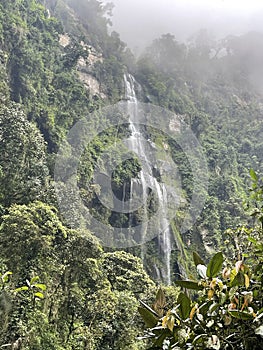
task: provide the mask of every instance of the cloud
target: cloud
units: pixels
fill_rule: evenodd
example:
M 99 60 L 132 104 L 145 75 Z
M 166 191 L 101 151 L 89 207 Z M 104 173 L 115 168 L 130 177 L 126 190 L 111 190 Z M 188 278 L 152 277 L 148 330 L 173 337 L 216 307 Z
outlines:
M 113 0 L 115 7 L 113 11 L 113 29 L 120 33 L 122 39 L 133 49 L 137 48 L 141 49 L 149 44 L 153 39 L 158 37 L 163 34 L 168 33 L 174 34 L 179 41 L 184 41 L 201 28 L 206 28 L 217 38 L 223 37 L 229 34 L 242 34 L 252 30 L 263 31 L 263 4 L 262 0 L 167 0 Z

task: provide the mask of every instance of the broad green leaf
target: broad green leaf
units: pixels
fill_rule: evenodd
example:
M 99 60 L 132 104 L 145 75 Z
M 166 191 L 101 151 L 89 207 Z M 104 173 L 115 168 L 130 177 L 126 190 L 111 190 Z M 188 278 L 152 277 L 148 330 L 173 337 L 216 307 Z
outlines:
M 239 271 L 234 278 L 230 284 L 231 287 L 236 286 L 241 286 L 245 285 L 245 278 L 243 273 Z
M 213 303 L 213 301 L 209 300 L 211 301 L 208 301 L 204 303 L 200 306 L 199 307 L 199 312 L 200 312 L 204 315 L 206 314 L 210 307 Z
M 251 168 L 250 171 L 250 176 L 252 180 L 257 181 L 258 181 L 258 177 L 255 172 L 254 169 Z
M 37 276 L 33 277 L 30 281 L 30 285 L 32 285 L 39 280 L 39 276 Z
M 220 270 L 221 270 L 223 262 L 223 256 L 222 252 L 219 252 L 213 256 L 209 263 L 207 267 L 207 277 L 211 278 L 216 277 Z
M 200 264 L 201 265 L 205 265 L 204 261 L 202 259 L 198 254 L 199 253 L 193 252 L 193 258 L 195 265 L 196 266 Z
M 237 274 L 236 268 L 235 268 L 231 270 L 230 277 L 230 282 L 232 283 L 235 278 Z
M 37 293 L 34 293 L 34 296 L 38 298 L 43 299 L 44 297 L 43 293 L 39 292 L 35 292 Z
M 197 343 L 203 338 L 207 338 L 207 334 L 200 334 L 196 336 L 193 340 L 192 344 L 196 344 Z
M 250 320 L 254 318 L 253 314 L 248 313 L 248 312 L 236 310 L 232 310 L 234 311 L 229 311 L 229 314 L 233 317 L 239 319 L 246 320 Z
M 155 317 L 159 318 L 159 315 L 154 311 L 156 310 L 154 310 L 149 306 L 145 303 L 143 301 L 139 300 L 140 304 L 146 309 L 154 315 Z
M 153 304 L 153 309 L 157 312 L 160 317 L 163 316 L 163 310 L 166 304 L 166 300 L 165 297 L 163 290 L 160 288 L 159 287 L 154 305 Z
M 177 303 L 181 305 L 180 306 L 181 315 L 184 320 L 188 318 L 191 310 L 191 302 L 187 295 L 184 293 L 180 293 L 177 300 Z
M 43 291 L 47 290 L 46 289 L 46 285 L 44 284 L 35 284 L 34 287 L 41 289 Z
M 157 349 L 162 349 L 163 343 L 164 341 L 170 333 L 169 333 L 170 331 L 168 329 L 164 329 L 164 330 L 154 343 L 154 346 L 158 348 Z M 156 348 L 153 347 L 153 349 L 156 349 Z
M 14 290 L 16 291 L 13 292 L 17 293 L 22 291 L 26 291 L 30 289 L 29 288 L 28 286 L 23 286 L 21 287 L 20 287 Z
M 197 282 L 191 281 L 187 281 L 177 280 L 179 281 L 175 281 L 175 284 L 182 287 L 188 289 L 197 290 L 201 290 L 204 288 Z
M 147 327 L 151 328 L 155 327 L 158 321 L 158 318 L 155 316 L 148 310 L 143 307 L 139 307 L 138 310 L 145 323 Z

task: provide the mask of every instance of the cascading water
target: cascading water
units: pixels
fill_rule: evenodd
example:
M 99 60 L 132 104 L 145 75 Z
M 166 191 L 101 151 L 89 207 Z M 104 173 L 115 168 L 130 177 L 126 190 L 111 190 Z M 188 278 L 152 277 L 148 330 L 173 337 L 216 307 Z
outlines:
M 141 188 L 141 200 L 143 204 L 143 211 L 144 221 L 141 232 L 142 239 L 141 240 L 143 243 L 143 238 L 147 231 L 147 217 L 148 213 L 147 208 L 147 197 L 150 189 L 154 193 L 158 201 L 159 213 L 158 218 L 159 234 L 158 238 L 159 248 L 159 253 L 163 261 L 164 268 L 160 272 L 156 266 L 157 276 L 161 275 L 163 280 L 169 285 L 171 282 L 171 256 L 172 244 L 167 212 L 167 191 L 165 186 L 163 183 L 159 183 L 153 174 L 152 165 L 145 144 L 146 141 L 140 129 L 138 111 L 138 103 L 135 91 L 135 80 L 131 74 L 124 74 L 125 92 L 125 99 L 127 102 L 127 110 L 129 118 L 129 126 L 131 133 L 128 143 L 129 148 L 136 154 L 141 161 L 142 169 L 139 174 L 139 179 L 132 179 L 130 187 L 130 198 L 132 198 L 134 194 L 134 187 L 138 185 L 139 181 Z M 142 261 L 144 261 L 144 250 L 142 245 L 141 253 Z

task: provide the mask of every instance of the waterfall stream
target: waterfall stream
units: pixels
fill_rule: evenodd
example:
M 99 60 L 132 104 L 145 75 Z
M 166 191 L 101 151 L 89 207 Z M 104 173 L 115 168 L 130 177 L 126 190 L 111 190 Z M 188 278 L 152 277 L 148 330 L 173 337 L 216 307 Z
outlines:
M 135 87 L 136 82 L 133 76 L 129 74 L 124 74 L 125 92 L 125 99 L 127 102 L 127 109 L 129 120 L 129 126 L 131 134 L 128 141 L 129 148 L 137 155 L 140 160 L 142 168 L 139 174 L 139 179 L 132 179 L 131 182 L 130 198 L 132 199 L 135 194 L 134 186 L 138 187 L 138 181 L 141 187 L 140 194 L 143 205 L 143 213 L 144 221 L 141 232 L 141 242 L 148 229 L 147 222 L 148 218 L 147 199 L 150 190 L 152 191 L 156 197 L 158 202 L 158 236 L 159 254 L 162 261 L 163 267 L 161 271 L 157 271 L 157 275 L 161 276 L 163 281 L 169 285 L 171 282 L 171 255 L 172 245 L 171 236 L 167 212 L 167 190 L 164 183 L 159 183 L 153 173 L 153 165 L 149 156 L 149 150 L 145 148 L 147 142 L 141 132 L 139 122 L 138 101 L 136 96 Z M 142 243 L 141 254 L 142 261 L 144 261 L 144 247 Z M 157 266 L 154 266 L 155 270 L 158 270 Z M 136 190 L 136 195 L 139 193 Z

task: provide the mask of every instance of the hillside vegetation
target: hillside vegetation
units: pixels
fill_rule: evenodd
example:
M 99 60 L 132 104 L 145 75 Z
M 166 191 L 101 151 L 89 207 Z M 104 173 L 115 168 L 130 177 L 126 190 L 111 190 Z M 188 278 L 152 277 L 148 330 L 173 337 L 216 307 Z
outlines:
M 254 227 L 254 221 L 243 208 L 243 201 L 248 202 L 249 169 L 253 168 L 259 174 L 263 174 L 263 106 L 261 81 L 259 77 L 261 72 L 263 34 L 251 33 L 238 37 L 230 36 L 219 42 L 213 41 L 205 30 L 198 32 L 188 45 L 177 42 L 173 35 L 167 33 L 154 41 L 139 58 L 135 58 L 116 32 L 109 33 L 111 7 L 96 0 L 75 1 L 71 0 L 2 0 L 0 6 L 0 261 L 1 270 L 0 315 L 0 347 L 14 349 L 46 349 L 133 350 L 146 349 L 150 339 L 139 340 L 138 336 L 142 334 L 143 322 L 138 316 L 138 300 L 153 303 L 158 281 L 154 266 L 161 269 L 163 262 L 158 255 L 158 238 L 146 243 L 144 247 L 144 267 L 140 259 L 141 247 L 133 247 L 122 250 L 104 247 L 97 238 L 94 227 L 70 227 L 59 211 L 53 180 L 57 151 L 72 127 L 85 116 L 92 115 L 90 129 L 95 130 L 103 108 L 124 99 L 124 74 L 130 72 L 136 79 L 138 99 L 142 102 L 157 105 L 175 113 L 190 127 L 203 149 L 208 164 L 209 180 L 208 189 L 200 189 L 207 198 L 203 211 L 194 226 L 181 236 L 178 226 L 185 216 L 193 193 L 193 172 L 190 162 L 176 142 L 163 133 L 146 126 L 144 133 L 156 146 L 166 152 L 177 166 L 181 181 L 183 204 L 170 224 L 175 240 L 171 259 L 172 281 L 190 273 L 193 267 L 191 252 L 198 251 L 205 264 L 216 252 L 224 249 L 228 237 L 225 231 L 244 225 Z M 88 210 L 108 226 L 129 227 L 129 217 L 112 212 L 98 202 L 94 171 L 99 161 L 105 166 L 100 157 L 105 150 L 130 135 L 126 124 L 117 128 L 109 128 L 92 140 L 85 149 L 78 167 L 77 180 L 81 196 Z M 119 166 L 113 176 L 112 183 L 116 196 L 121 198 L 132 178 L 136 177 L 141 168 L 137 158 L 133 157 Z M 178 287 L 162 286 L 167 298 L 165 308 L 172 308 L 178 294 Z M 79 214 L 72 210 L 72 222 L 79 222 Z M 262 214 L 262 193 L 256 200 Z M 160 341 L 155 348 L 171 349 Z M 173 332 L 165 319 L 162 327 Z M 234 257 L 230 248 L 225 253 L 228 258 Z M 134 222 L 141 222 L 139 211 L 134 218 Z M 121 158 L 121 149 L 111 157 Z M 262 239 L 262 229 L 257 229 L 258 239 Z M 154 212 L 154 197 L 149 208 Z M 260 306 L 254 311 L 260 313 Z

